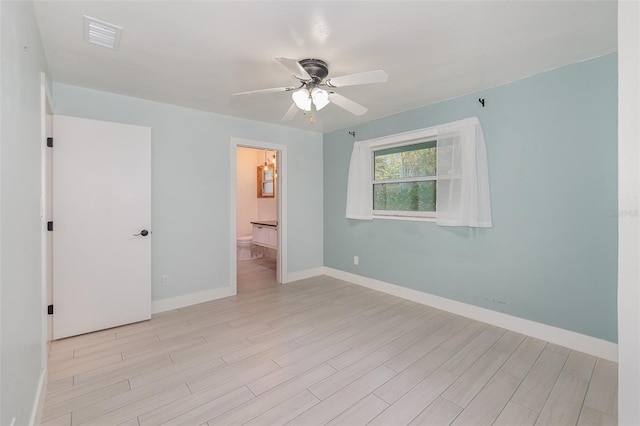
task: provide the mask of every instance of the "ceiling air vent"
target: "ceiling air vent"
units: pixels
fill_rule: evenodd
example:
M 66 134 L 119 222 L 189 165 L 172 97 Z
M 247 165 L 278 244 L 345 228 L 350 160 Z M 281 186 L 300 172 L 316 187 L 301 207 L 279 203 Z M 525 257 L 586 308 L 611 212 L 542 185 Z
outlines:
M 83 15 L 84 25 L 84 41 L 90 43 L 105 47 L 112 49 L 118 49 L 123 28 L 85 15 Z

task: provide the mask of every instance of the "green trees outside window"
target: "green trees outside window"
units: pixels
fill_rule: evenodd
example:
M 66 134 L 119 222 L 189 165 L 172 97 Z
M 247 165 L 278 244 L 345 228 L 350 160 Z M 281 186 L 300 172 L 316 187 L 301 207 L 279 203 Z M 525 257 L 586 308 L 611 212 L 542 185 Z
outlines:
M 380 211 L 406 211 L 429 212 L 435 211 L 436 205 L 436 141 L 428 141 L 409 145 L 374 151 L 373 209 Z

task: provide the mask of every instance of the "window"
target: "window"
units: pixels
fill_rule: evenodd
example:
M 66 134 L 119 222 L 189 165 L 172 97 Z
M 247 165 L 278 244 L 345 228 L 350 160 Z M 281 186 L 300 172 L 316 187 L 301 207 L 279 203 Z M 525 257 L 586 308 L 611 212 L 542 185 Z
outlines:
M 377 218 L 396 218 L 408 220 L 435 220 L 436 224 L 445 226 L 492 227 L 486 148 L 482 128 L 476 116 L 465 119 L 428 128 L 361 141 L 354 142 L 349 168 L 345 215 L 347 219 L 370 220 Z
M 436 139 L 400 144 L 389 147 L 373 148 L 373 177 L 372 181 L 373 189 L 373 215 L 383 216 L 435 217 L 436 203 L 436 186 L 437 174 Z

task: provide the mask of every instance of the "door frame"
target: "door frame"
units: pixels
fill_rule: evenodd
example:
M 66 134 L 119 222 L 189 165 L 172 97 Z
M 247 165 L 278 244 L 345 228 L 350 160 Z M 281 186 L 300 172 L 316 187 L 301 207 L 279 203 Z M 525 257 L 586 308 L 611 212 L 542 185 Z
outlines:
M 42 323 L 43 361 L 45 368 L 47 362 L 48 344 L 52 339 L 52 317 L 47 312 L 47 306 L 52 304 L 52 271 L 48 268 L 52 263 L 53 256 L 51 247 L 47 243 L 47 239 L 53 236 L 48 234 L 47 223 L 51 218 L 52 213 L 48 207 L 47 200 L 52 200 L 51 182 L 52 178 L 52 164 L 49 160 L 51 152 L 47 146 L 47 138 L 52 136 L 52 119 L 54 112 L 52 98 L 45 73 L 41 73 L 41 193 L 40 198 L 41 234 L 41 249 L 42 287 Z
M 230 206 L 229 229 L 230 275 L 230 285 L 233 295 L 237 294 L 237 241 L 236 230 L 237 198 L 236 192 L 237 188 L 237 148 L 241 147 L 262 150 L 277 151 L 278 165 L 278 178 L 276 184 L 276 196 L 278 231 L 278 248 L 276 252 L 277 264 L 276 280 L 280 284 L 288 282 L 287 256 L 287 185 L 288 178 L 287 163 L 287 145 L 277 144 L 264 141 L 232 137 L 230 144 Z
M 47 266 L 52 264 L 52 252 L 51 247 L 47 242 L 48 238 L 52 238 L 52 235 L 48 235 L 47 224 L 52 212 L 47 207 L 47 200 L 51 200 L 52 193 L 50 189 L 52 184 L 50 161 L 51 157 L 46 144 L 47 138 L 51 136 L 52 128 L 52 120 L 47 119 L 54 116 L 53 101 L 45 73 L 41 72 L 40 85 L 40 120 L 41 134 L 40 138 L 41 148 L 41 155 L 40 178 L 41 182 L 40 205 L 41 231 L 41 330 L 41 362 L 40 377 L 34 404 L 31 411 L 29 424 L 39 424 L 44 407 L 45 398 L 47 386 L 48 356 L 52 334 L 52 316 L 48 315 L 47 308 L 52 298 L 52 274 Z

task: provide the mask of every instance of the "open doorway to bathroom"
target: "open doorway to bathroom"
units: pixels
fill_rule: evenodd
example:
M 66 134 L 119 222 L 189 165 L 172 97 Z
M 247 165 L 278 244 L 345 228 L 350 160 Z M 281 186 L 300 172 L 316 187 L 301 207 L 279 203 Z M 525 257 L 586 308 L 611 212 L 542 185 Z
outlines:
M 237 294 L 278 286 L 278 234 L 279 230 L 278 199 L 278 168 L 279 156 L 277 150 L 238 146 L 236 150 L 236 266 Z

